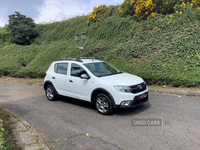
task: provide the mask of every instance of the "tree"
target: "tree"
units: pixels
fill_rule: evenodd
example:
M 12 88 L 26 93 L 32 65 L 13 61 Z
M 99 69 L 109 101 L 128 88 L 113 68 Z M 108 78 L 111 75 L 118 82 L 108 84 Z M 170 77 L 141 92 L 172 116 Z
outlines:
M 35 24 L 33 19 L 29 17 L 24 16 L 26 15 L 22 15 L 18 12 L 15 12 L 15 14 L 9 15 L 9 22 L 8 27 L 11 32 L 11 36 L 12 42 L 16 44 L 25 45 L 30 44 L 30 39 L 31 39 L 35 38 L 37 34 L 35 28 Z

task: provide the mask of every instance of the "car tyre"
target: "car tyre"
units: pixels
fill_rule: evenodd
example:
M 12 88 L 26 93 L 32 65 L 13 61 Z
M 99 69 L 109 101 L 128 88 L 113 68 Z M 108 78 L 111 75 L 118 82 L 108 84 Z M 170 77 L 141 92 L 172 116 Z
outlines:
M 103 94 L 98 94 L 95 99 L 95 104 L 97 112 L 104 115 L 107 115 L 112 113 L 113 109 L 112 103 L 110 99 L 107 95 L 102 93 Z
M 46 96 L 49 101 L 53 101 L 57 100 L 58 95 L 57 94 L 56 90 L 55 89 L 52 85 L 48 85 L 45 90 L 45 92 Z

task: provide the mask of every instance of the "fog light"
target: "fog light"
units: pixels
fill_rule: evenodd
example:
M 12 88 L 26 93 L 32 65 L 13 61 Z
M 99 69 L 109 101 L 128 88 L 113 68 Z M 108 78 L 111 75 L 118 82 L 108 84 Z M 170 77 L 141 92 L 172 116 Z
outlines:
M 131 102 L 132 101 L 122 101 L 121 104 L 121 106 L 129 106 Z

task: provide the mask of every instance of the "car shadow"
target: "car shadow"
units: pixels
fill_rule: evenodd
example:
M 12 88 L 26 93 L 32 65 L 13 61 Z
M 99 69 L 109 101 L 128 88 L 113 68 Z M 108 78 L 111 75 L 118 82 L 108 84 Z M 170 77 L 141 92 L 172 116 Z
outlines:
M 136 115 L 140 113 L 145 111 L 151 107 L 151 103 L 149 101 L 147 102 L 142 104 L 136 107 L 128 108 L 114 109 L 114 111 L 109 115 L 111 116 L 116 115 L 121 116 L 125 115 L 123 116 L 130 115 Z M 84 107 L 88 109 L 91 109 L 96 111 L 96 110 L 95 106 L 91 103 L 86 101 L 81 100 L 68 97 L 61 96 L 60 98 L 59 96 L 59 101 L 61 101 L 67 103 L 68 103 L 82 107 Z
M 64 103 L 69 103 L 75 105 L 87 108 L 95 110 L 95 107 L 92 103 L 85 101 L 73 98 L 61 96 L 59 97 L 59 101 L 66 102 Z
M 140 114 L 140 113 L 145 111 L 151 107 L 151 103 L 149 101 L 147 102 L 142 104 L 136 107 L 128 108 L 123 108 L 114 110 L 112 114 L 110 115 L 116 115 L 121 116 L 125 115 L 123 116 L 130 115 L 135 115 Z

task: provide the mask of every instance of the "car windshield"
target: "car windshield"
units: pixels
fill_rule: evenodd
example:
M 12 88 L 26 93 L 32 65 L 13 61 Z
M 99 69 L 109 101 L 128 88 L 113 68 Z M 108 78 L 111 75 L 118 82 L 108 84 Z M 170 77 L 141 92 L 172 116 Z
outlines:
M 95 76 L 99 77 L 112 75 L 121 73 L 123 72 L 113 66 L 106 62 L 97 62 L 95 63 L 88 63 L 84 64 Z

